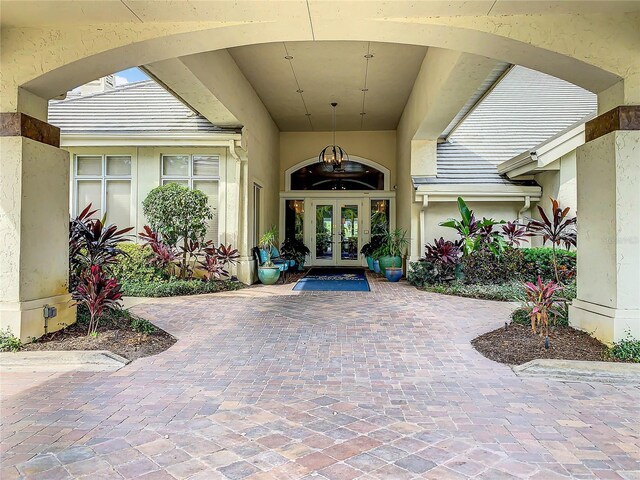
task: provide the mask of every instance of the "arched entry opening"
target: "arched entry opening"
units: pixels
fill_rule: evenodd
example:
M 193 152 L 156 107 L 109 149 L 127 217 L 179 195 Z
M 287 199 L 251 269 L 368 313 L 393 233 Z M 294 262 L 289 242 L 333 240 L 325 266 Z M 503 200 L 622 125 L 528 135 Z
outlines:
M 390 186 L 390 171 L 386 167 L 366 158 L 352 155 L 342 170 L 338 172 L 312 158 L 299 163 L 285 170 L 285 191 L 281 193 L 280 218 L 280 230 L 282 239 L 293 238 L 304 241 L 311 251 L 309 264 L 319 266 L 355 266 L 364 265 L 364 259 L 359 254 L 361 246 L 370 240 L 372 232 L 395 227 L 395 193 Z

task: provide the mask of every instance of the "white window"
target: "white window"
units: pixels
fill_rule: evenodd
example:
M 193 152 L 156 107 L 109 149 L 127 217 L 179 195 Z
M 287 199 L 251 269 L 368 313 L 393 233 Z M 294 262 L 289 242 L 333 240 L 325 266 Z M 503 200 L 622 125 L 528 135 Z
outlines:
M 161 162 L 162 184 L 177 183 L 201 191 L 207 195 L 209 205 L 213 211 L 213 218 L 209 221 L 207 238 L 218 242 L 218 191 L 220 176 L 220 160 L 218 155 L 162 155 Z
M 106 210 L 107 216 L 107 223 L 114 223 L 120 228 L 125 228 L 131 226 L 131 157 L 126 155 L 76 155 L 74 160 L 74 197 L 73 208 L 75 216 L 80 212 L 91 202 L 93 209 L 97 210 L 96 216 L 101 217 Z

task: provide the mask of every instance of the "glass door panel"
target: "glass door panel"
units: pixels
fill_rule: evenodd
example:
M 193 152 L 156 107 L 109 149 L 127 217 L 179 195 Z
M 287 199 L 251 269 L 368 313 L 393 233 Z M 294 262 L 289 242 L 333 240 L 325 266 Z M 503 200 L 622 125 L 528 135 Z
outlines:
M 334 262 L 334 233 L 333 229 L 334 221 L 334 204 L 317 204 L 315 207 L 316 220 L 315 237 L 315 260 L 320 263 L 331 264 Z
M 358 261 L 359 243 L 359 205 L 355 204 L 347 204 L 341 203 L 340 208 L 340 259 L 341 263 Z

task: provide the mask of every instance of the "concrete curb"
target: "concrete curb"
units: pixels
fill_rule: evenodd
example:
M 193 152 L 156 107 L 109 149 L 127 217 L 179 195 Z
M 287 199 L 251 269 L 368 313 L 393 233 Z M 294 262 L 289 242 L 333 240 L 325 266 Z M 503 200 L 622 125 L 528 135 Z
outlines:
M 544 359 L 536 359 L 521 365 L 511 366 L 514 373 L 521 377 L 538 377 L 557 380 L 572 381 L 595 382 L 630 385 L 640 385 L 640 364 L 633 363 L 589 361 Z
M 116 371 L 131 362 L 130 361 L 112 352 L 104 350 L 87 351 L 82 349 L 75 351 L 38 351 L 4 352 L 0 353 L 0 372 L 55 372 L 78 371 L 92 372 L 111 371 Z

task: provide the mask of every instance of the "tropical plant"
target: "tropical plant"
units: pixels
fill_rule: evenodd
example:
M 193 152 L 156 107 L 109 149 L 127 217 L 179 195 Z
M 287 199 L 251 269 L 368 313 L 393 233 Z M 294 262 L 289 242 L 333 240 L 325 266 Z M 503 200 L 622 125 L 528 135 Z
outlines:
M 182 242 L 182 251 L 180 265 L 180 278 L 186 278 L 188 273 L 189 242 L 202 242 L 207 231 L 207 221 L 213 217 L 213 213 L 208 204 L 207 195 L 197 189 L 193 189 L 174 183 L 171 183 L 154 188 L 143 201 L 143 210 L 152 231 L 159 233 L 163 242 L 170 247 L 176 247 L 178 243 Z
M 226 267 L 236 263 L 239 256 L 237 249 L 233 249 L 230 244 L 228 247 L 222 244 L 217 248 L 210 246 L 203 250 L 204 254 L 203 259 L 198 261 L 198 268 L 203 271 L 205 280 L 210 281 L 216 280 L 222 277 L 230 277 L 230 274 Z
M 310 255 L 310 251 L 303 241 L 299 239 L 294 237 L 289 238 L 285 239 L 281 246 L 281 256 L 286 259 L 294 260 L 299 264 L 304 261 L 307 255 Z
M 440 274 L 440 270 L 434 264 L 423 259 L 419 261 L 410 263 L 410 267 L 407 274 L 407 279 L 410 284 L 419 287 L 425 287 L 425 286 L 437 283 L 441 281 Z
M 519 246 L 524 242 L 529 242 L 526 238 L 526 226 L 522 226 L 516 221 L 512 222 L 510 221 L 503 225 L 502 226 L 502 233 L 508 246 L 512 247 Z
M 487 248 L 495 254 L 499 254 L 504 250 L 506 243 L 502 238 L 498 232 L 493 230 L 494 226 L 505 222 L 484 218 L 480 221 L 477 220 L 473 211 L 469 209 L 465 201 L 460 197 L 458 197 L 457 204 L 461 220 L 450 218 L 446 221 L 438 225 L 455 229 L 461 238 L 461 249 L 464 256 L 468 255 L 481 248 Z
M 99 320 L 105 309 L 117 309 L 121 307 L 120 301 L 122 296 L 120 289 L 121 288 L 116 279 L 107 275 L 99 265 L 92 265 L 89 271 L 86 271 L 81 274 L 78 284 L 74 292 L 72 292 L 72 298 L 76 301 L 75 305 L 84 305 L 88 309 L 90 317 L 89 325 L 87 335 L 96 335 Z
M 126 235 L 133 227 L 120 229 L 114 224 L 105 225 L 106 214 L 100 219 L 91 218 L 95 211 L 91 209 L 90 203 L 78 216 L 70 221 L 69 240 L 69 268 L 70 272 L 69 287 L 73 291 L 81 274 L 92 266 L 97 265 L 110 272 L 110 267 L 117 262 L 119 255 L 126 255 L 117 245 L 127 239 Z
M 373 257 L 376 250 L 380 248 L 380 247 L 384 242 L 385 234 L 376 234 L 372 235 L 370 241 L 362 246 L 360 252 L 363 256 L 368 257 Z
M 119 244 L 117 247 L 125 253 L 118 256 L 116 263 L 111 266 L 111 270 L 114 276 L 121 282 L 130 280 L 153 281 L 168 278 L 167 272 L 155 266 L 155 254 L 149 246 L 129 242 Z
M 534 248 L 523 248 L 517 249 L 523 253 L 524 264 L 521 271 L 522 279 L 530 281 L 536 279 L 539 274 L 543 280 L 548 280 L 555 279 L 556 269 L 554 266 L 553 249 L 549 247 L 536 247 Z M 555 252 L 557 269 L 560 282 L 566 285 L 575 279 L 576 272 L 577 256 L 575 251 L 558 250 Z
M 461 259 L 465 282 L 471 284 L 497 284 L 509 282 L 519 278 L 523 267 L 523 257 L 521 249 L 508 247 L 498 256 L 488 249 L 482 249 L 475 251 Z M 531 280 L 537 277 L 528 278 L 523 276 L 522 280 Z
M 150 261 L 151 265 L 165 272 L 170 275 L 173 273 L 173 267 L 179 258 L 177 249 L 166 244 L 161 240 L 160 235 L 157 231 L 153 231 L 148 225 L 143 226 L 144 232 L 138 233 L 139 237 L 144 241 L 146 245 L 150 247 L 153 253 L 153 256 Z
M 549 240 L 551 244 L 554 269 L 556 282 L 560 283 L 560 276 L 558 270 L 558 265 L 556 251 L 556 247 L 562 244 L 568 250 L 572 247 L 577 247 L 576 217 L 567 217 L 570 211 L 570 207 L 560 208 L 559 203 L 556 199 L 551 198 L 552 206 L 552 211 L 549 217 L 540 205 L 537 206 L 541 219 L 540 220 L 530 219 L 527 229 L 532 235 L 542 237 L 543 245 Z
M 385 235 L 385 241 L 388 251 L 388 256 L 401 256 L 405 253 L 409 243 L 407 236 L 407 231 L 401 228 L 397 228 L 391 231 L 387 231 Z
M 528 311 L 531 322 L 532 331 L 536 334 L 538 328 L 542 327 L 540 334 L 542 335 L 544 329 L 545 336 L 549 336 L 549 326 L 552 316 L 555 327 L 557 316 L 561 315 L 559 309 L 559 305 L 562 300 L 555 295 L 564 288 L 560 285 L 552 280 L 545 284 L 539 276 L 536 283 L 528 282 L 525 283 L 526 299 L 526 307 Z
M 266 260 L 263 266 L 268 267 L 273 267 L 274 265 L 271 259 L 272 255 L 272 250 L 277 244 L 277 239 L 278 235 L 276 226 L 273 226 L 268 230 L 260 237 L 259 242 L 259 248 L 263 250 L 266 256 Z
M 426 244 L 425 259 L 430 262 L 435 262 L 447 265 L 454 265 L 458 263 L 460 258 L 460 248 L 458 242 L 446 241 L 441 236 L 440 239 L 434 239 L 434 244 Z

